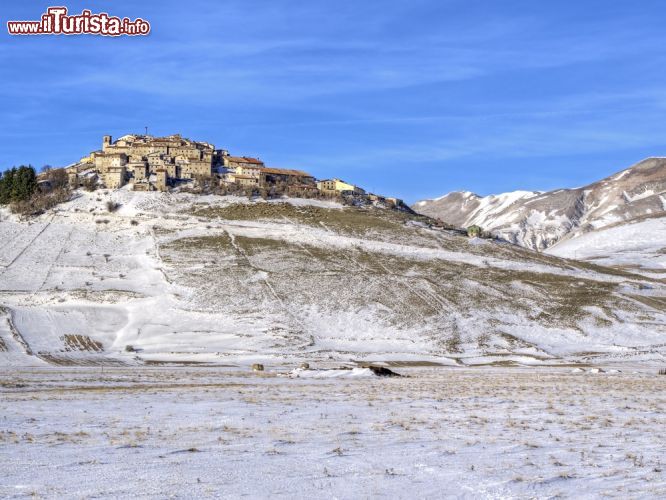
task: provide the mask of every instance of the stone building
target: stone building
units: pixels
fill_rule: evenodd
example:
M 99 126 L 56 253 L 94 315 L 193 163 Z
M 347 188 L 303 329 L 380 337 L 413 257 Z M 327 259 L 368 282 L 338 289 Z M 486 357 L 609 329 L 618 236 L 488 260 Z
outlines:
M 190 179 L 201 176 L 208 177 L 206 176 L 211 176 L 211 162 L 201 159 L 188 159 L 180 164 L 180 177 L 186 179 Z
M 157 190 L 162 192 L 167 191 L 167 173 L 165 169 L 160 169 L 156 171 L 156 181 L 155 185 Z
M 126 180 L 126 174 L 127 174 L 125 166 L 112 166 L 107 169 L 102 175 L 103 181 L 107 188 L 113 189 L 117 189 L 121 187 L 125 184 Z
M 222 164 L 228 171 L 234 171 L 241 175 L 253 175 L 254 170 L 265 166 L 263 162 L 258 159 L 249 157 L 238 157 L 226 155 L 222 155 L 221 160 L 222 160 Z M 238 169 L 246 170 L 244 171 L 239 171 Z
M 306 172 L 298 170 L 270 168 L 261 168 L 259 171 L 259 182 L 262 187 L 265 186 L 274 185 L 279 183 L 290 184 L 310 185 L 315 188 L 315 179 L 313 176 Z
M 348 195 L 367 196 L 369 200 L 395 205 L 401 204 L 400 200 L 368 194 L 360 187 L 336 178 L 318 181 L 309 173 L 299 170 L 268 168 L 261 159 L 245 156 L 231 156 L 228 151 L 215 149 L 213 144 L 191 140 L 176 134 L 163 137 L 129 134 L 115 140 L 109 135 L 103 136 L 101 149 L 84 157 L 75 166 L 74 174 L 70 174 L 72 184 L 80 183 L 81 172 L 89 170 L 98 175 L 108 188 L 118 188 L 130 181 L 135 190 L 150 191 L 156 190 L 165 191 L 180 182 L 207 177 L 217 179 L 222 183 L 233 183 L 241 186 L 265 189 L 276 187 L 273 191 L 298 196 L 315 196 L 319 193 L 331 196 Z
M 146 179 L 142 180 L 133 182 L 133 190 L 136 191 L 151 191 L 155 190 L 155 186 L 152 184 Z
M 396 207 L 404 204 L 402 200 L 395 197 L 387 197 L 370 193 L 366 193 L 366 199 L 371 202 L 382 203 L 390 205 Z
M 250 175 L 246 175 L 232 174 L 233 182 L 241 186 L 252 187 L 259 187 L 259 178 L 255 176 Z
M 128 163 L 127 168 L 132 174 L 135 183 L 143 180 L 147 179 L 148 173 L 148 166 L 147 162 L 139 161 L 137 162 L 132 162 Z
M 316 191 L 315 178 L 307 172 L 296 170 L 261 167 L 259 163 L 242 161 L 237 163 L 233 171 L 222 175 L 222 183 L 234 183 L 243 186 L 250 186 L 264 188 L 280 184 L 287 185 L 298 185 L 306 189 L 309 187 Z
M 106 173 L 109 168 L 114 167 L 121 167 L 127 164 L 128 158 L 126 154 L 121 152 L 95 152 L 93 155 L 93 162 L 96 169 L 102 174 Z
M 67 170 L 68 182 L 68 184 L 71 188 L 75 189 L 79 187 L 79 175 L 77 171 L 75 170 Z
M 147 179 L 150 183 L 151 175 L 161 170 L 165 171 L 166 177 L 165 186 L 175 179 L 191 179 L 195 177 L 207 177 L 213 175 L 213 168 L 219 163 L 223 162 L 222 158 L 229 155 L 225 151 L 215 150 L 214 145 L 204 142 L 193 141 L 182 137 L 178 134 L 162 137 L 129 134 L 121 137 L 114 142 L 111 136 L 107 135 L 103 137 L 102 150 L 92 153 L 90 157 L 95 167 L 106 180 L 106 174 L 113 170 L 114 174 L 109 176 L 109 180 L 114 186 L 118 184 L 118 167 L 125 167 L 127 173 L 135 183 Z M 141 185 L 138 189 L 144 189 Z

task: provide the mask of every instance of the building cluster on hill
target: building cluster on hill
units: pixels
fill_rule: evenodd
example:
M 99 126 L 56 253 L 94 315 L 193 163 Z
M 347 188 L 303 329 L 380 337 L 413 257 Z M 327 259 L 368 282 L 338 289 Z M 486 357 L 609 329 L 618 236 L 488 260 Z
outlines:
M 109 135 L 103 137 L 102 148 L 81 159 L 79 163 L 67 168 L 72 184 L 82 183 L 85 177 L 98 176 L 105 186 L 113 189 L 122 187 L 128 182 L 132 183 L 134 189 L 148 191 L 155 190 L 164 191 L 178 179 L 193 179 L 198 176 L 211 176 L 213 166 L 220 162 L 219 157 L 223 152 L 215 149 L 213 145 L 203 142 L 192 141 L 177 135 L 165 137 L 156 137 L 145 135 L 124 135 L 114 142 Z
M 280 189 L 284 193 L 294 192 L 313 196 L 336 197 L 341 196 L 362 197 L 372 202 L 384 202 L 397 205 L 402 204 L 401 200 L 366 193 L 361 187 L 336 179 L 318 180 L 308 173 L 300 170 L 269 168 L 259 159 L 242 156 L 231 156 L 227 150 L 215 149 L 213 144 L 186 139 L 177 134 L 164 137 L 129 134 L 114 140 L 108 135 L 103 137 L 102 149 L 94 152 L 67 168 L 70 184 L 74 187 L 84 186 L 92 180 L 101 181 L 107 188 L 116 189 L 129 183 L 135 191 L 166 191 L 171 187 L 185 183 L 207 180 L 228 188 L 254 190 Z

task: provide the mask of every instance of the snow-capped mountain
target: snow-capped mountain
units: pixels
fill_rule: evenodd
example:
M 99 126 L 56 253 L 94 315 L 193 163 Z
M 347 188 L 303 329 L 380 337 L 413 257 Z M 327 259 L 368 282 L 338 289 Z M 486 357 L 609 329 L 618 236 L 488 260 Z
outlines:
M 666 285 L 653 279 L 603 267 L 544 255 L 505 242 L 468 237 L 457 231 L 431 228 L 424 217 L 388 209 L 345 207 L 329 202 L 293 199 L 265 203 L 227 196 L 200 196 L 187 194 L 122 191 L 77 192 L 75 198 L 25 223 L 4 212 L 0 216 L 0 364 L 190 362 L 246 363 L 306 360 L 434 362 L 451 364 L 534 363 L 604 360 L 664 361 L 666 326 Z M 109 201 L 121 205 L 111 214 L 106 208 Z
M 412 208 L 418 212 L 463 227 L 478 225 L 495 235 L 519 245 L 538 250 L 553 249 L 556 244 L 561 248 L 559 255 L 570 257 L 578 256 L 565 251 L 564 242 L 581 237 L 589 233 L 648 218 L 654 219 L 666 215 L 666 158 L 648 158 L 616 174 L 587 186 L 573 189 L 562 189 L 548 192 L 520 191 L 483 197 L 469 192 L 455 192 L 433 200 L 418 201 Z M 658 253 L 665 246 L 666 242 L 654 241 L 653 253 Z M 614 250 L 622 252 L 627 241 L 615 240 Z M 609 238 L 618 238 L 618 232 L 604 232 Z M 641 265 L 645 262 L 629 260 L 629 264 Z M 648 230 L 652 230 L 658 222 L 652 221 Z M 587 238 L 580 241 L 593 241 Z M 576 250 L 581 251 L 580 244 Z

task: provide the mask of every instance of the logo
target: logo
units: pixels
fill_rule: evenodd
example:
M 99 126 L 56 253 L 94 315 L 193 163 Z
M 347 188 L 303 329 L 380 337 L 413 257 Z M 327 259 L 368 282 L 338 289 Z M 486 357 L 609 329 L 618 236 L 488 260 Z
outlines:
M 7 21 L 8 34 L 13 35 L 78 35 L 83 34 L 107 36 L 144 36 L 149 34 L 151 30 L 150 23 L 140 18 L 131 21 L 128 17 L 121 18 L 104 13 L 94 14 L 89 10 L 83 10 L 79 15 L 69 15 L 66 7 L 56 6 L 48 8 L 39 21 Z

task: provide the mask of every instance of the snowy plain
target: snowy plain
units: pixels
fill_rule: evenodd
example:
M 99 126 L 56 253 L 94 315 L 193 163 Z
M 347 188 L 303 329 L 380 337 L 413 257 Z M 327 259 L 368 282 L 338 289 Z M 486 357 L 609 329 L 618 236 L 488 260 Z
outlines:
M 655 375 L 665 358 L 664 284 L 649 279 L 559 260 L 493 242 L 440 232 L 416 225 L 387 231 L 335 228 L 327 221 L 309 225 L 282 215 L 271 218 L 206 218 L 200 211 L 248 203 L 240 198 L 116 191 L 81 195 L 33 221 L 19 221 L 4 211 L 0 218 L 0 497 L 88 498 L 241 497 L 312 498 L 439 498 L 447 496 L 478 498 L 588 497 L 657 498 L 666 495 L 664 468 L 666 377 Z M 379 361 L 408 377 L 380 379 L 358 365 Z M 287 199 L 292 206 L 343 212 L 340 204 Z M 253 362 L 265 363 L 268 371 L 254 374 L 248 367 Z M 294 370 L 302 360 L 309 360 L 314 370 Z M 121 204 L 116 213 L 107 213 L 107 200 Z
M 663 498 L 666 493 L 666 435 L 666 378 L 651 372 L 594 373 L 572 369 L 432 368 L 395 368 L 408 377 L 389 379 L 363 375 L 344 378 L 288 378 L 275 376 L 289 367 L 258 374 L 234 369 L 170 367 L 132 369 L 107 367 L 0 369 L 0 496 L 7 498 L 193 498 L 235 497 L 266 498 L 553 498 L 558 497 Z

